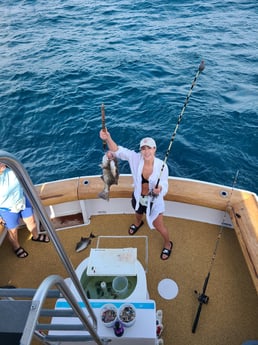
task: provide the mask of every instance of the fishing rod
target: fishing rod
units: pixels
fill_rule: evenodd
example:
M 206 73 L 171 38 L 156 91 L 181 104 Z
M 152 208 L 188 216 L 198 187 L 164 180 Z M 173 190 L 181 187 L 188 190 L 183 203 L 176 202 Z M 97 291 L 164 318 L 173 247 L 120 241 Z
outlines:
M 194 293 L 198 295 L 197 297 L 199 304 L 195 318 L 192 327 L 192 333 L 195 333 L 199 320 L 203 304 L 208 304 L 209 298 L 206 294 L 206 291 L 207 287 L 210 277 L 211 272 L 216 256 L 219 243 L 224 228 L 223 226 L 227 212 L 228 207 L 229 207 L 233 192 L 236 183 L 238 178 L 239 170 L 237 170 L 234 179 L 231 189 L 231 192 L 224 213 L 219 233 L 218 234 L 216 241 L 215 246 L 211 260 L 209 270 L 204 282 L 203 286 L 202 291 L 203 292 L 199 293 L 195 290 L 194 289 Z
M 193 89 L 196 83 L 198 77 L 200 73 L 204 70 L 205 66 L 205 65 L 204 61 L 201 61 L 200 66 L 199 64 L 198 70 L 195 76 L 190 89 L 185 100 L 182 110 L 178 118 L 178 120 L 173 133 L 167 150 L 161 169 L 159 177 L 156 184 L 155 188 L 158 188 L 159 182 L 168 158 L 169 154 L 171 150 L 172 145 L 174 141 L 178 128 L 183 116 L 185 110 L 187 105 Z
M 104 103 L 102 103 L 101 108 L 101 112 L 102 126 L 102 130 L 106 131 L 105 116 L 105 108 Z M 106 142 L 107 141 L 103 140 L 103 148 L 104 152 L 106 148 Z

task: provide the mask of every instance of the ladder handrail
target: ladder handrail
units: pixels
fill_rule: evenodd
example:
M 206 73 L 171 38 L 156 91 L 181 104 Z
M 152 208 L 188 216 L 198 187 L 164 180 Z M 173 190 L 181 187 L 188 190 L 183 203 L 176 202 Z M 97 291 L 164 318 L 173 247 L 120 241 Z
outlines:
M 49 289 L 54 285 L 55 285 L 69 303 L 74 312 L 84 325 L 86 330 L 90 333 L 91 324 L 88 322 L 87 317 L 84 312 L 80 307 L 75 298 L 73 294 L 65 283 L 64 279 L 57 275 L 51 275 L 44 279 L 36 291 L 34 296 L 32 300 L 31 308 L 25 325 L 23 334 L 20 341 L 20 345 L 26 345 L 30 344 L 40 316 L 40 313 L 44 302 L 48 294 Z
M 71 262 L 66 254 L 64 249 L 53 227 L 46 211 L 27 172 L 21 162 L 13 155 L 6 151 L 0 150 L 0 161 L 5 164 L 12 169 L 15 173 L 24 190 L 25 193 L 29 199 L 39 219 L 48 235 L 50 239 L 53 243 L 63 264 L 65 268 L 72 280 L 79 293 L 81 298 L 85 305 L 93 321 L 93 325 L 89 328 L 89 332 L 95 340 L 98 345 L 102 345 L 102 343 L 96 332 L 97 326 L 97 320 L 95 315 L 91 307 L 87 297 L 76 274 Z

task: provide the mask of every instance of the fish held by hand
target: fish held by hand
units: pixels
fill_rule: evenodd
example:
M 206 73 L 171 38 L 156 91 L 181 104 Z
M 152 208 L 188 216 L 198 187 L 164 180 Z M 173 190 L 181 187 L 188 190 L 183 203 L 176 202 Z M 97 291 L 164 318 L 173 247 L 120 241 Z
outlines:
M 111 185 L 116 184 L 117 186 L 119 177 L 118 164 L 117 158 L 112 154 L 113 153 L 109 151 L 103 156 L 102 160 L 102 164 L 100 165 L 102 169 L 102 174 L 101 179 L 102 179 L 104 183 L 104 187 L 103 191 L 98 194 L 99 197 L 105 200 L 109 201 L 109 193 Z

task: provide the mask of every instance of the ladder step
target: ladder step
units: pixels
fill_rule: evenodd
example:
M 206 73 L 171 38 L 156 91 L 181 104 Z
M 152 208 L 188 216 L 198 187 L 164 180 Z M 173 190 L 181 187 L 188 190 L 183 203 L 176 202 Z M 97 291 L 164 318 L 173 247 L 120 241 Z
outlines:
M 88 335 L 66 335 L 68 336 L 62 335 L 46 335 L 48 336 L 44 337 L 44 340 L 48 342 L 69 342 L 73 343 L 78 342 L 88 342 L 93 340 L 92 336 Z
M 7 288 L 0 288 L 0 297 L 14 297 L 12 298 L 19 297 L 34 297 L 35 292 L 37 291 L 36 289 L 28 288 L 11 288 L 13 289 Z M 52 298 L 60 298 L 61 296 L 61 294 L 59 290 L 49 290 L 47 293 L 47 297 Z
M 53 324 L 38 324 L 36 327 L 37 330 L 55 330 L 60 331 L 58 330 L 71 331 L 87 331 L 84 326 L 83 324 L 64 324 L 66 323 L 61 324 L 57 324 L 51 323 Z
M 42 309 L 40 312 L 40 316 L 47 316 L 68 317 L 74 317 L 76 315 L 74 311 L 71 309 Z

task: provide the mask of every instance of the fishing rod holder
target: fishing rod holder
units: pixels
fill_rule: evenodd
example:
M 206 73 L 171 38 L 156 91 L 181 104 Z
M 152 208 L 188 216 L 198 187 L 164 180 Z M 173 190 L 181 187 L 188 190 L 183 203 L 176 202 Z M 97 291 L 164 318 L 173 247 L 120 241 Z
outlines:
M 198 302 L 204 304 L 208 304 L 209 300 L 209 297 L 203 293 L 199 293 L 198 291 L 194 290 L 194 292 L 197 296 Z

